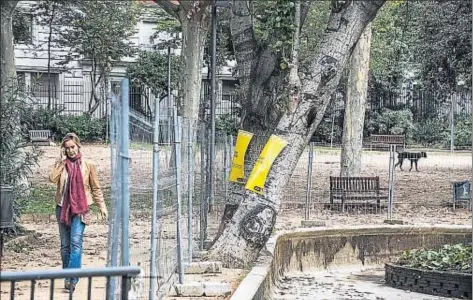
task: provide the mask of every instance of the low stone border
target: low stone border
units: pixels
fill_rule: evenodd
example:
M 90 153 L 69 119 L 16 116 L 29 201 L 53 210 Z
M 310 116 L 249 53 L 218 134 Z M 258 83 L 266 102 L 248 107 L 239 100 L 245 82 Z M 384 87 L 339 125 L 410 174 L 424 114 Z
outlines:
M 229 300 L 263 300 L 268 298 L 274 285 L 277 285 L 280 277 L 293 270 L 302 271 L 314 269 L 324 269 L 328 266 L 347 265 L 364 265 L 385 263 L 409 249 L 422 247 L 427 248 L 435 248 L 448 243 L 469 242 L 472 238 L 472 226 L 446 225 L 368 225 L 348 227 L 342 226 L 328 228 L 324 227 L 297 229 L 293 231 L 282 232 L 270 238 L 266 245 L 266 251 L 262 251 L 255 265 L 239 285 Z
M 389 263 L 385 263 L 385 269 L 386 271 L 385 276 L 386 284 L 396 288 L 438 296 L 452 297 L 468 299 L 472 299 L 472 275 L 470 274 L 424 270 L 400 266 Z

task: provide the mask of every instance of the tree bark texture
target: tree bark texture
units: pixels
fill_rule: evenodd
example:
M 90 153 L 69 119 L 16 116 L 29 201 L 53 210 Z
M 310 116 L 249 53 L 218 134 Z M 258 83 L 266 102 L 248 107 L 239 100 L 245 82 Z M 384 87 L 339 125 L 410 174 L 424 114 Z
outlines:
M 207 258 L 221 260 L 226 267 L 247 267 L 254 260 L 271 235 L 285 190 L 287 184 L 301 155 L 323 116 L 332 94 L 336 88 L 345 66 L 357 42 L 368 23 L 372 21 L 380 7 L 384 4 L 383 0 L 377 1 L 333 1 L 332 11 L 324 37 L 319 49 L 315 54 L 309 69 L 310 74 L 302 79 L 297 104 L 292 110 L 287 110 L 289 98 L 282 88 L 287 80 L 288 73 L 277 69 L 278 56 L 267 47 L 259 47 L 255 41 L 248 7 L 246 1 L 234 1 L 232 9 L 231 31 L 237 64 L 237 70 L 240 81 L 240 97 L 243 109 L 243 128 L 261 137 L 250 144 L 245 162 L 246 178 L 254 164 L 253 159 L 259 155 L 258 148 L 265 144 L 268 136 L 274 134 L 286 140 L 288 144 L 275 161 L 269 173 L 263 191 L 265 195 L 259 195 L 245 190 L 243 185 L 231 184 L 229 204 L 236 207 L 232 218 L 210 250 Z
M 182 144 L 181 153 L 184 175 L 189 171 L 187 160 L 189 150 L 186 143 L 189 139 L 189 125 L 192 129 L 192 133 L 193 149 L 196 149 L 196 136 L 198 124 L 199 110 L 199 106 L 201 98 L 202 74 L 202 70 L 204 47 L 205 40 L 208 28 L 208 21 L 204 11 L 195 12 L 189 19 L 182 11 L 180 18 L 182 29 L 182 48 L 181 57 L 182 61 L 180 75 L 179 104 L 179 115 L 183 117 L 182 128 Z M 183 176 L 183 190 L 187 191 L 187 176 Z
M 370 56 L 371 40 L 371 24 L 368 25 L 360 38 L 351 56 L 347 87 L 347 94 L 345 108 L 345 113 L 342 140 L 340 176 L 355 177 L 360 175 L 361 169 L 361 162 L 364 120 L 365 116 L 367 94 Z
M 182 35 L 181 58 L 180 80 L 179 93 L 177 101 L 178 109 L 178 114 L 182 117 L 181 146 L 181 168 L 183 176 L 181 182 L 181 192 L 184 194 L 189 193 L 193 193 L 193 187 L 188 187 L 187 180 L 187 175 L 189 171 L 188 161 L 189 149 L 187 145 L 189 138 L 189 125 L 192 129 L 191 131 L 193 144 L 194 154 L 196 153 L 197 145 L 196 141 L 200 99 L 201 95 L 203 57 L 204 49 L 204 44 L 207 33 L 209 22 L 207 7 L 211 1 L 203 0 L 183 1 L 161 0 L 153 0 L 158 4 L 167 12 L 180 22 Z M 173 159 L 169 165 L 174 166 Z
M 3 1 L 0 5 L 1 11 L 1 26 L 0 30 L 1 42 L 1 79 L 2 95 L 3 93 L 3 89 L 8 81 L 10 79 L 16 76 L 15 56 L 14 51 L 13 37 L 12 20 L 13 13 L 17 5 L 18 1 Z

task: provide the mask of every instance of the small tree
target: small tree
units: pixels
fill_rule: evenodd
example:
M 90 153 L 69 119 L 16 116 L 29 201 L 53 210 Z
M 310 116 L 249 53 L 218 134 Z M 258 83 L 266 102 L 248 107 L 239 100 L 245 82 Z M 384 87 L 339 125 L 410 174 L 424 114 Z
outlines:
M 58 23 L 62 25 L 58 33 L 55 41 L 58 45 L 70 50 L 64 58 L 63 64 L 67 64 L 73 60 L 80 58 L 91 61 L 90 79 L 92 91 L 89 103 L 89 113 L 93 113 L 97 108 L 102 100 L 98 93 L 98 87 L 101 82 L 106 83 L 106 90 L 109 90 L 108 83 L 108 77 L 113 66 L 124 57 L 129 57 L 137 52 L 129 38 L 135 33 L 134 29 L 137 22 L 141 8 L 139 4 L 131 0 L 121 1 L 88 1 L 82 0 L 77 2 L 71 7 L 66 3 L 61 2 L 59 7 L 63 13 Z
M 168 64 L 168 56 L 158 52 L 142 51 L 139 55 L 139 57 L 135 64 L 128 66 L 127 71 L 127 75 L 134 84 L 143 84 L 149 87 L 155 95 L 162 97 L 167 96 L 168 82 L 167 74 Z M 179 72 L 179 58 L 173 55 L 171 58 L 171 89 L 177 89 Z
M 27 193 L 29 189 L 27 178 L 31 173 L 31 167 L 36 164 L 42 152 L 34 147 L 30 147 L 27 141 L 27 134 L 22 130 L 23 126 L 22 121 L 28 118 L 27 114 L 32 112 L 31 102 L 27 95 L 18 85 L 15 79 L 11 79 L 10 81 L 2 83 L 2 99 L 0 113 L 1 117 L 0 128 L 2 135 L 0 142 L 0 166 L 1 172 L 0 185 L 13 187 L 13 196 L 15 200 L 21 195 Z M 18 211 L 14 202 L 15 220 L 18 216 Z M 13 227 L 13 234 L 17 230 Z

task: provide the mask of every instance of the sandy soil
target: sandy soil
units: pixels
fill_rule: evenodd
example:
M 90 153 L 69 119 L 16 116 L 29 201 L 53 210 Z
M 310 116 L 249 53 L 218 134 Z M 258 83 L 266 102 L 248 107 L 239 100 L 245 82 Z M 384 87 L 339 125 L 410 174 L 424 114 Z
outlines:
M 429 153 L 429 157 L 420 161 L 419 172 L 409 172 L 407 166 L 395 172 L 395 203 L 394 218 L 403 220 L 411 224 L 472 224 L 471 212 L 463 208 L 454 211 L 447 205 L 451 199 L 451 182 L 457 180 L 467 180 L 471 178 L 472 159 L 471 154 Z M 28 222 L 23 224 L 28 229 L 36 231 L 34 238 L 15 241 L 8 246 L 2 259 L 1 271 L 16 270 L 60 268 L 59 241 L 56 223 L 38 223 Z M 331 150 L 317 151 L 313 166 L 311 219 L 324 220 L 326 226 L 338 225 L 381 224 L 386 218 L 386 213 L 378 214 L 368 214 L 357 212 L 344 213 L 335 211 L 324 210 L 322 203 L 328 202 L 328 176 L 338 176 L 339 168 L 339 151 Z M 287 189 L 287 193 L 275 230 L 287 230 L 299 227 L 304 214 L 301 204 L 305 202 L 307 179 L 307 154 L 304 154 Z M 88 226 L 84 238 L 84 246 L 83 267 L 96 267 L 105 266 L 107 249 L 107 223 L 101 222 Z M 136 147 L 131 149 L 131 181 L 136 193 L 142 192 L 149 196 L 149 185 L 152 177 L 150 149 L 141 149 Z M 150 223 L 149 214 L 134 217 L 130 221 L 131 253 L 141 261 L 148 261 Z M 365 152 L 362 159 L 362 176 L 379 176 L 383 186 L 387 188 L 389 153 Z M 93 159 L 98 165 L 100 179 L 105 189 L 109 189 L 111 176 L 110 165 L 111 150 L 106 146 L 96 145 L 86 145 L 83 149 L 84 156 Z M 44 153 L 40 166 L 34 169 L 33 180 L 34 184 L 47 184 L 48 173 L 59 153 L 59 147 L 43 147 Z M 93 299 L 103 299 L 105 280 L 98 281 L 93 283 Z M 29 283 L 18 283 L 16 289 L 17 299 L 27 299 L 29 295 Z M 44 282 L 36 286 L 37 299 L 47 299 L 50 283 Z M 235 283 L 242 271 L 233 273 L 226 272 L 214 280 L 226 281 Z M 85 298 L 88 280 L 83 280 L 79 283 L 76 293 L 77 300 Z M 55 294 L 60 295 L 59 300 L 68 296 L 62 292 L 62 282 L 55 283 Z M 220 212 L 211 215 L 209 227 L 215 229 Z M 9 293 L 9 286 L 2 283 L 0 296 L 4 299 Z M 175 226 L 168 224 L 164 232 L 171 236 L 175 234 Z M 161 160 L 163 167 L 170 161 L 166 153 Z M 146 263 L 141 267 L 148 268 Z

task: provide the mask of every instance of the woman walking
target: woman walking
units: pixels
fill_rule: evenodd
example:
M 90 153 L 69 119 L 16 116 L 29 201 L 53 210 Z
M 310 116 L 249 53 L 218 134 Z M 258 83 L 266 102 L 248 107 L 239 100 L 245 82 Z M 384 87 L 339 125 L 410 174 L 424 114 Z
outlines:
M 94 203 L 97 205 L 103 218 L 107 218 L 107 210 L 98 179 L 95 165 L 92 161 L 82 157 L 80 139 L 75 133 L 68 133 L 63 139 L 61 146 L 61 152 L 60 157 L 56 162 L 53 169 L 50 174 L 50 182 L 57 184 L 56 203 L 56 217 L 58 222 L 61 248 L 61 256 L 63 268 L 81 268 L 83 234 L 86 225 L 90 224 L 92 213 L 89 206 Z M 74 291 L 79 278 L 67 278 L 65 281 L 65 289 Z

